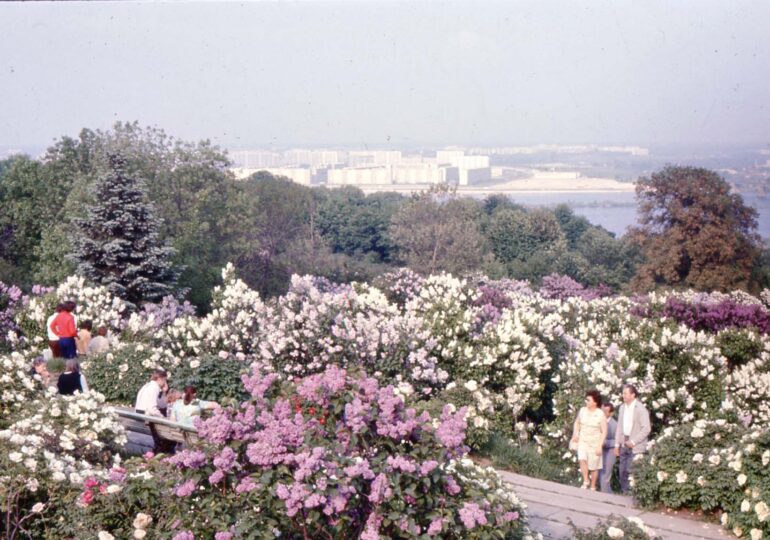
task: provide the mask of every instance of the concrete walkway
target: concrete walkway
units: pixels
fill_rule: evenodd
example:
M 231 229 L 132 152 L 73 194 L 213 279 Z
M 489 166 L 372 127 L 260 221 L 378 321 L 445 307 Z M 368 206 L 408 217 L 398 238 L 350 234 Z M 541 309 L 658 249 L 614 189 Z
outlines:
M 503 471 L 499 471 L 503 479 L 514 485 L 516 492 L 520 499 L 528 505 L 531 527 L 548 539 L 568 539 L 572 537 L 572 531 L 568 523 L 570 519 L 577 527 L 590 527 L 612 514 L 627 517 L 635 516 L 640 518 L 661 537 L 667 540 L 721 539 L 734 538 L 726 534 L 718 524 L 704 522 L 659 512 L 646 511 L 635 507 L 631 497 L 620 495 L 599 493 Z

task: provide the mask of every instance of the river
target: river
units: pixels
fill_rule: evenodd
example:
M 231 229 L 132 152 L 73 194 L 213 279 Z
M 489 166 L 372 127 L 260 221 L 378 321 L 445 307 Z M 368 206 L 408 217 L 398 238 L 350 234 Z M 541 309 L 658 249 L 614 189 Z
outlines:
M 592 223 L 600 225 L 619 236 L 623 235 L 629 226 L 634 225 L 637 219 L 637 207 L 634 192 L 603 193 L 589 192 L 558 193 L 554 192 L 510 194 L 511 200 L 526 206 L 555 206 L 562 203 L 568 204 L 576 214 L 586 217 Z M 766 239 L 770 238 L 770 198 L 761 198 L 754 194 L 743 194 L 744 202 L 758 210 L 758 230 L 761 236 Z

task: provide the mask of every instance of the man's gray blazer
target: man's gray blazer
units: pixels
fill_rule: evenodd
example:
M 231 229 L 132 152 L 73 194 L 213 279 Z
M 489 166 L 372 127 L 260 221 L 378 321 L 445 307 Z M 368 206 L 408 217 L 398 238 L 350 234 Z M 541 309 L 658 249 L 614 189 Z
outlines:
M 634 415 L 630 438 L 634 445 L 632 450 L 634 454 L 643 453 L 646 449 L 647 439 L 651 431 L 650 417 L 648 411 L 640 401 L 637 399 L 634 408 Z M 615 438 L 615 445 L 623 448 L 625 438 L 623 432 L 624 417 L 626 405 L 624 402 L 619 408 Z

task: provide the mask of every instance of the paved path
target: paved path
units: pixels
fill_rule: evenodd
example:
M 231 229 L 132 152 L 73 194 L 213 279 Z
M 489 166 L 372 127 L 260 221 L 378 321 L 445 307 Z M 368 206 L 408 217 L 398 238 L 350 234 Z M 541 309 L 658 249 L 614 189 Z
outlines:
M 721 539 L 734 538 L 724 533 L 718 524 L 703 522 L 659 512 L 647 511 L 634 507 L 632 498 L 621 495 L 599 493 L 503 471 L 499 471 L 503 479 L 514 485 L 518 497 L 527 504 L 532 527 L 548 539 L 572 538 L 572 531 L 568 524 L 568 518 L 579 527 L 590 527 L 612 514 L 628 517 L 635 516 L 640 518 L 661 537 L 667 540 Z

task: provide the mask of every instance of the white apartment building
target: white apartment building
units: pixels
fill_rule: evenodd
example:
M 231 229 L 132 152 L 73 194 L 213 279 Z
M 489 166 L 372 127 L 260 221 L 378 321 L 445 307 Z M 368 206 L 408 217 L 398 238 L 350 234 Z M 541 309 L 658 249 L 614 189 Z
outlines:
M 375 167 L 353 167 L 327 170 L 327 185 L 331 186 L 354 185 L 394 185 L 437 184 L 447 182 L 447 167 L 439 167 L 434 164 L 407 164 L 405 165 L 390 165 Z
M 342 163 L 340 153 L 336 151 L 318 150 L 291 150 L 284 153 L 284 157 L 285 165 L 290 166 L 307 166 L 317 168 L 335 166 Z
M 370 166 L 391 165 L 401 164 L 402 156 L 401 151 L 391 151 L 377 150 L 375 151 L 350 151 L 348 154 L 348 163 L 350 167 L 356 167 L 370 165 Z
M 354 186 L 361 185 L 382 185 L 391 183 L 391 171 L 389 167 L 383 166 L 381 167 L 361 167 L 351 168 L 329 169 L 327 172 L 327 185 L 332 186 L 339 186 L 350 185 Z
M 485 181 L 491 179 L 491 172 L 489 156 L 483 155 L 465 155 L 464 151 L 458 150 L 442 150 L 437 152 L 436 161 L 441 166 L 456 168 L 457 172 L 450 171 L 448 178 L 455 181 L 460 185 L 469 185 Z
M 280 153 L 269 151 L 244 150 L 240 151 L 229 152 L 229 156 L 237 167 L 248 169 L 259 169 L 265 167 L 279 167 L 283 165 L 283 157 Z

